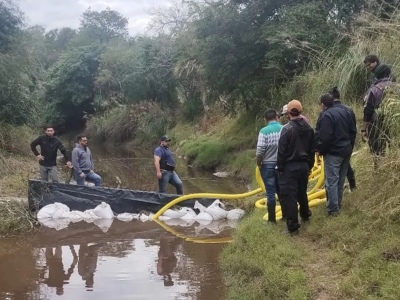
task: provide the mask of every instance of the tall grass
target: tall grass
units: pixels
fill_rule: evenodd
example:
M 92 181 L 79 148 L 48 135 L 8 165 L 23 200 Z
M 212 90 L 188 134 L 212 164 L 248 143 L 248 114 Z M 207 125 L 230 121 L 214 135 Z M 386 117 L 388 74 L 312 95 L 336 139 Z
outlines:
M 103 115 L 97 116 L 88 122 L 86 132 L 93 141 L 100 142 L 105 142 L 118 143 L 130 141 L 134 139 L 138 139 L 142 141 L 151 139 L 156 140 L 163 134 L 164 134 L 171 120 L 171 115 L 169 111 L 161 109 L 157 104 L 150 102 L 143 102 L 138 104 L 132 105 L 119 106 L 107 111 Z

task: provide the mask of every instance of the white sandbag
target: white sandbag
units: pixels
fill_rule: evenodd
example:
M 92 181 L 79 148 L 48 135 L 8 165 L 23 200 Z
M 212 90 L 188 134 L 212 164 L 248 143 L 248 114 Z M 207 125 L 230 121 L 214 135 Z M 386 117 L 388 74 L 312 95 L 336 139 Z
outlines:
M 152 215 L 147 215 L 143 213 L 142 212 L 139 216 L 139 220 L 143 222 L 150 221 L 152 217 Z
M 167 209 L 162 215 L 163 216 L 168 217 L 172 219 L 178 219 L 182 217 L 186 214 L 186 211 L 178 210 Z
M 229 220 L 238 220 L 244 216 L 245 215 L 245 211 L 241 209 L 233 209 L 229 211 L 228 212 L 226 218 Z
M 194 220 L 199 221 L 199 220 L 208 221 L 213 221 L 213 218 L 209 213 L 205 212 L 200 212 L 194 219 Z
M 236 228 L 239 223 L 238 220 L 227 220 L 227 226 L 231 228 Z
M 74 223 L 82 221 L 84 218 L 84 212 L 73 210 L 75 211 L 71 211 L 69 215 L 69 219 Z
M 53 219 L 69 219 L 70 215 L 70 211 L 64 210 L 56 210 L 53 215 Z
M 41 218 L 43 219 L 39 219 L 40 224 L 41 224 L 46 227 L 51 228 L 52 228 L 58 231 L 66 228 L 69 226 L 70 220 L 68 219 L 61 219 L 45 218 Z
M 86 210 L 84 213 L 83 218 L 86 222 L 90 223 L 94 221 L 95 220 L 100 219 L 100 217 L 95 214 L 93 209 L 89 209 L 91 210 Z
M 210 220 L 199 220 L 195 221 L 199 223 L 199 225 L 194 228 L 195 234 L 198 235 L 205 229 L 207 225 L 211 224 L 214 221 Z
M 172 219 L 172 218 L 165 216 L 162 215 L 157 219 L 164 222 Z
M 186 212 L 185 215 L 180 218 L 180 219 L 185 220 L 194 220 L 194 219 L 197 215 L 195 211 L 193 209 L 185 207 L 182 207 L 181 211 L 182 210 Z
M 37 214 L 37 218 L 40 220 L 41 219 L 45 219 L 52 218 L 54 213 L 55 213 L 56 209 L 56 207 L 54 203 L 45 206 L 41 208 Z
M 111 226 L 113 222 L 113 219 L 107 218 L 109 219 L 104 218 L 102 219 L 100 219 L 94 220 L 94 224 L 97 226 L 105 233 L 108 231 Z
M 112 219 L 114 218 L 114 214 L 109 204 L 107 204 L 104 202 L 103 202 L 95 208 L 94 209 L 94 213 L 99 217 L 102 219 Z
M 54 203 L 56 210 L 59 210 L 70 211 L 70 209 L 67 205 L 57 202 Z
M 213 220 L 221 220 L 226 218 L 228 212 L 221 207 L 226 207 L 221 202 L 220 200 L 216 200 L 208 207 L 207 208 L 205 212 L 206 212 L 212 216 Z
M 117 216 L 116 218 L 121 221 L 128 222 L 133 220 L 135 216 L 134 214 L 128 213 L 122 213 L 118 215 Z
M 168 220 L 165 220 L 164 223 L 170 226 L 181 226 L 186 224 L 186 221 L 181 219 L 172 219 Z
M 200 212 L 204 212 L 206 209 L 206 207 L 204 206 L 196 200 L 194 206 L 194 208 L 199 210 Z

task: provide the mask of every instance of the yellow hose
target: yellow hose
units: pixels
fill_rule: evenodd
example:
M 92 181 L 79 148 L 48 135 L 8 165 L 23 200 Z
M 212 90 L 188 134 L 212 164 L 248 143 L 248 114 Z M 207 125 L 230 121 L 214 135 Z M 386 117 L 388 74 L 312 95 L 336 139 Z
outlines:
M 262 179 L 260 171 L 257 166 L 255 171 L 256 181 L 259 187 L 259 188 L 249 192 L 240 194 L 228 194 L 206 193 L 200 193 L 185 195 L 177 198 L 167 204 L 163 207 L 153 216 L 153 220 L 158 221 L 158 219 L 166 210 L 183 201 L 191 199 L 206 198 L 216 198 L 228 200 L 245 198 L 262 192 L 266 193 L 266 189 Z M 309 178 L 309 182 L 317 181 L 313 188 L 307 193 L 310 208 L 326 202 L 326 198 L 321 198 L 326 196 L 326 191 L 322 188 L 324 184 L 324 163 L 322 159 L 320 165 L 317 164 L 317 158 L 316 160 Z M 266 209 L 265 198 L 256 200 L 255 204 L 256 208 Z M 281 207 L 276 205 L 276 216 L 279 220 L 282 216 Z M 165 226 L 169 226 L 163 223 L 157 222 L 158 223 L 165 228 Z M 263 219 L 267 219 L 269 214 L 265 214 Z M 179 231 L 174 235 L 180 236 Z M 182 236 L 182 238 L 188 238 L 183 236 Z

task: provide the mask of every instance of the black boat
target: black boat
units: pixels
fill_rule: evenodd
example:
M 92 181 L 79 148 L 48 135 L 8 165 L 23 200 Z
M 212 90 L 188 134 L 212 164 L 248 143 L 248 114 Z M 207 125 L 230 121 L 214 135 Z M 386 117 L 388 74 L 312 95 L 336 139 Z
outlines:
M 84 211 L 88 209 L 92 209 L 103 202 L 110 205 L 114 213 L 118 214 L 123 213 L 138 213 L 142 211 L 156 212 L 166 204 L 180 196 L 173 194 L 165 194 L 154 192 L 112 188 L 80 186 L 70 184 L 56 183 L 52 183 L 34 180 L 29 180 L 28 200 L 30 209 L 36 211 L 49 204 L 57 202 L 65 204 L 72 210 Z M 179 205 L 193 208 L 195 201 L 197 200 L 204 205 L 207 206 L 212 203 L 215 199 L 192 199 L 179 203 Z

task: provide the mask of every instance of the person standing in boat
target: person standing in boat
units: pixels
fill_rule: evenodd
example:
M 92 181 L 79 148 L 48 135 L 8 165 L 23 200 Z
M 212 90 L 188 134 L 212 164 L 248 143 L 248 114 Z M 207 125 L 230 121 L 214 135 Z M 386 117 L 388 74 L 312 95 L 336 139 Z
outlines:
M 169 183 L 175 187 L 177 194 L 182 195 L 183 193 L 183 185 L 181 180 L 178 175 L 175 171 L 176 162 L 172 153 L 169 148 L 171 139 L 165 135 L 160 138 L 160 145 L 155 149 L 154 154 L 154 162 L 156 171 L 156 175 L 158 179 L 159 189 L 159 193 L 165 193 L 166 189 L 167 183 Z
M 102 180 L 100 176 L 94 172 L 94 165 L 92 155 L 90 150 L 88 146 L 88 140 L 86 136 L 78 136 L 78 143 L 79 145 L 74 148 L 72 152 L 72 163 L 74 170 L 74 174 L 77 184 L 81 186 L 85 185 L 85 180 L 93 181 L 96 186 L 101 186 Z
M 56 163 L 57 159 L 57 153 L 59 149 L 63 155 L 65 160 L 68 167 L 72 169 L 72 164 L 65 148 L 60 140 L 56 137 L 54 135 L 55 132 L 53 126 L 47 126 L 43 129 L 45 130 L 45 135 L 41 135 L 30 144 L 32 152 L 33 152 L 39 162 L 40 168 L 40 172 L 41 180 L 47 182 L 49 179 L 53 182 L 58 182 L 57 169 Z M 36 146 L 40 146 L 40 153 L 39 153 Z

